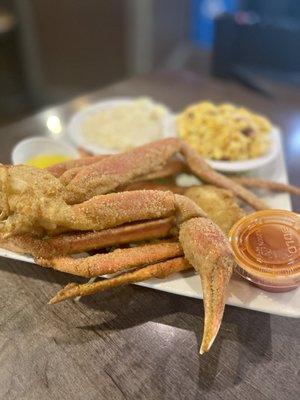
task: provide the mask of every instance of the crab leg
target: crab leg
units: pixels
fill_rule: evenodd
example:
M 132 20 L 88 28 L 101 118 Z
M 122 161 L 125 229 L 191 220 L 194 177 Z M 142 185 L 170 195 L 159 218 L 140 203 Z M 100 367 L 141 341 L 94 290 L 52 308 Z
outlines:
M 3 207 L 0 200 L 0 232 L 5 237 L 28 232 L 40 235 L 51 235 L 72 230 L 99 230 L 116 227 L 127 223 L 168 217 L 174 214 L 175 210 L 174 194 L 170 192 L 154 191 L 135 191 L 114 193 L 96 196 L 86 202 L 71 206 L 66 204 L 63 197 L 64 193 L 57 180 L 48 173 L 37 171 L 33 169 L 21 168 L 22 180 L 16 182 L 18 186 L 12 191 L 8 190 L 3 193 Z M 44 189 L 40 190 L 39 176 L 46 179 L 45 183 L 52 183 Z M 36 181 L 30 186 L 25 179 L 32 179 L 31 172 L 37 173 Z M 4 184 L 11 185 L 12 177 L 3 177 Z M 7 172 L 0 169 L 0 178 L 2 172 Z M 20 194 L 15 192 L 20 189 Z M 12 171 L 17 171 L 12 167 Z
M 65 186 L 67 186 L 77 174 L 78 172 L 82 170 L 82 167 L 78 166 L 80 167 L 77 167 L 71 168 L 65 171 L 59 178 L 60 182 Z
M 259 178 L 242 176 L 239 177 L 235 176 L 230 178 L 234 180 L 234 181 L 244 186 L 249 187 L 256 187 L 264 189 L 277 191 L 281 192 L 285 192 L 300 196 L 300 187 L 292 185 L 267 180 Z
M 121 186 L 131 182 L 136 179 L 161 170 L 171 157 L 177 153 L 182 153 L 186 160 L 187 165 L 195 175 L 205 182 L 224 188 L 231 190 L 238 197 L 243 200 L 255 209 L 265 209 L 269 207 L 266 204 L 251 192 L 229 178 L 215 171 L 191 148 L 179 139 L 173 138 L 168 138 L 136 148 L 126 153 L 113 155 L 94 164 L 81 168 L 77 174 L 66 186 L 67 192 L 66 200 L 70 204 L 78 203 L 88 199 L 96 195 L 110 192 Z
M 78 230 L 89 230 L 93 229 L 98 230 L 114 227 L 125 223 L 150 219 L 157 219 L 171 216 L 175 212 L 174 196 L 171 192 L 149 191 L 134 191 L 113 193 L 105 195 L 96 196 L 89 200 L 83 203 L 74 205 L 71 207 L 73 219 L 66 221 L 66 227 Z
M 225 303 L 225 299 L 226 289 L 235 264 L 228 240 L 219 228 L 209 220 L 203 216 L 206 216 L 199 207 L 189 199 L 184 196 L 178 195 L 173 195 L 173 206 L 176 213 L 180 231 L 179 235 L 180 243 L 182 247 L 186 258 L 199 274 L 202 282 L 203 288 L 205 315 L 205 324 L 202 344 L 200 351 L 201 353 L 208 351 L 215 338 L 221 322 Z M 91 287 L 81 292 L 81 287 L 72 288 L 70 296 L 67 290 L 68 297 L 90 294 L 97 290 L 98 285 Z
M 151 244 L 130 248 L 122 249 L 118 249 L 108 253 L 102 254 L 98 254 L 85 258 L 79 259 L 75 259 L 71 257 L 59 257 L 48 259 L 37 258 L 36 262 L 43 267 L 47 267 L 67 273 L 88 278 L 103 275 L 115 273 L 123 270 L 159 262 L 171 258 L 177 257 L 183 254 L 181 247 L 178 242 L 170 243 L 163 243 Z
M 175 176 L 183 172 L 186 168 L 185 164 L 182 161 L 178 160 L 169 160 L 164 167 L 157 171 L 149 173 L 142 177 L 138 178 L 138 180 L 142 179 L 143 180 L 151 180 L 165 178 L 171 176 Z
M 130 222 L 168 217 L 174 214 L 177 208 L 180 207 L 180 211 L 178 214 L 180 220 L 205 215 L 201 209 L 193 202 L 186 197 L 168 192 L 146 190 L 138 191 L 120 192 L 97 196 L 83 203 L 75 205 L 71 207 L 72 213 L 65 223 L 67 228 L 77 230 L 100 230 L 118 226 Z
M 194 218 L 185 222 L 181 225 L 179 237 L 186 258 L 199 274 L 201 279 L 203 291 L 203 297 L 205 313 L 204 329 L 202 343 L 200 349 L 200 354 L 207 352 L 210 348 L 218 332 L 224 311 L 225 303 L 226 288 L 228 284 L 234 268 L 235 264 L 228 241 L 220 229 L 208 219 L 200 218 Z
M 97 196 L 88 201 L 71 207 L 73 219 L 66 222 L 68 228 L 82 230 L 98 229 L 99 230 L 117 226 L 125 223 L 143 220 L 173 216 L 176 208 L 180 207 L 180 219 L 185 219 L 205 215 L 201 209 L 193 202 L 186 197 L 168 192 L 146 190 L 138 191 L 120 192 Z
M 47 169 L 50 173 L 56 177 L 60 177 L 63 173 L 69 170 L 74 168 L 81 167 L 93 164 L 97 162 L 106 157 L 108 157 L 105 155 L 102 155 L 98 156 L 86 157 L 73 160 L 69 160 L 65 162 L 59 163 L 47 168 Z
M 73 298 L 79 296 L 85 296 L 116 287 L 147 280 L 153 278 L 164 278 L 173 273 L 182 271 L 192 268 L 183 257 L 179 257 L 169 260 L 148 266 L 131 272 L 125 273 L 113 278 L 99 281 L 89 284 L 80 284 L 70 283 L 63 289 L 56 294 L 49 302 L 49 304 L 54 304 L 60 302 L 69 298 Z
M 222 188 L 231 190 L 237 197 L 243 200 L 252 207 L 257 210 L 261 210 L 270 208 L 266 204 L 251 192 L 246 189 L 231 179 L 215 171 L 198 155 L 196 151 L 184 143 L 182 141 L 181 147 L 181 151 L 184 156 L 189 167 L 194 174 L 198 177 L 205 182 L 209 183 Z
M 28 232 L 36 232 L 40 234 L 52 234 L 60 230 L 99 230 L 116 227 L 131 222 L 163 218 L 176 215 L 178 225 L 198 217 L 199 229 L 207 223 L 202 210 L 188 198 L 168 192 L 154 191 L 137 191 L 125 192 L 96 196 L 86 202 L 72 206 L 65 204 L 65 191 L 59 180 L 47 172 L 23 166 L 9 168 L 0 166 L 0 231 L 3 236 Z M 222 272 L 225 266 L 221 264 L 219 259 L 214 259 L 215 254 L 211 250 L 211 243 L 210 234 L 213 234 L 220 239 L 214 243 L 214 247 L 227 259 L 233 264 L 233 257 L 228 249 L 229 243 L 218 227 L 211 223 L 211 230 L 205 229 L 200 231 L 201 235 L 192 232 L 190 241 L 182 234 L 182 247 L 189 261 L 193 253 L 200 252 L 195 259 L 194 267 L 198 269 L 204 280 L 205 316 L 206 325 L 210 327 L 205 329 L 203 351 L 209 347 L 213 340 L 221 320 L 222 314 L 221 310 L 224 305 L 224 294 L 228 279 L 215 279 L 215 273 L 216 265 Z M 193 235 L 203 241 L 207 245 L 197 247 Z M 229 262 L 225 264 L 229 268 L 228 275 L 232 272 L 232 266 Z M 203 260 L 203 265 L 199 265 L 198 260 Z M 209 261 L 213 256 L 213 262 Z M 221 275 L 225 277 L 225 272 Z M 213 311 L 218 311 L 213 315 Z
M 89 157 L 86 161 L 86 163 L 73 161 L 73 168 L 70 163 L 70 167 L 62 163 L 52 167 L 48 169 L 54 176 L 59 177 L 61 182 L 65 185 L 68 185 L 75 176 L 81 171 L 84 166 L 90 165 L 102 160 L 103 159 L 109 156 L 100 156 L 96 157 Z M 140 179 L 147 180 L 160 179 L 165 177 L 174 176 L 184 171 L 185 167 L 184 163 L 179 160 L 170 160 L 164 167 L 157 171 L 147 174 Z M 81 159 L 77 161 L 82 161 Z M 140 178 L 137 178 L 138 181 Z
M 76 204 L 91 198 L 96 195 L 108 193 L 120 186 L 133 181 L 135 179 L 160 170 L 178 150 L 178 143 L 176 139 L 169 138 L 163 142 L 159 141 L 136 148 L 128 152 L 120 154 L 112 155 L 98 162 L 80 169 L 74 178 L 66 185 L 67 193 L 66 201 L 70 204 Z
M 77 150 L 79 154 L 80 158 L 94 157 L 92 156 L 94 155 L 90 152 L 80 147 L 78 148 L 77 149 Z
M 173 234 L 174 225 L 173 218 L 165 218 L 141 223 L 126 225 L 115 228 L 108 229 L 100 231 L 79 233 L 69 233 L 43 239 L 27 234 L 13 236 L 6 241 L 0 242 L 0 246 L 9 250 L 21 253 L 26 253 L 38 258 L 49 258 L 57 256 L 85 252 L 95 249 L 99 249 L 116 245 L 139 242 L 142 241 L 162 238 Z
M 186 191 L 187 187 L 182 187 L 175 184 L 168 184 L 170 183 L 162 184 L 151 181 L 136 181 L 129 184 L 124 188 L 125 191 L 140 190 L 153 190 L 166 191 L 170 191 L 175 194 L 182 194 Z

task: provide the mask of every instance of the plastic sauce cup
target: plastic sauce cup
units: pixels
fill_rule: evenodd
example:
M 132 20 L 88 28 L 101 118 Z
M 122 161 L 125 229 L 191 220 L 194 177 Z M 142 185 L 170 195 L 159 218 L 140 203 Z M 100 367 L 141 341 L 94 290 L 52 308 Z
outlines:
M 250 214 L 237 222 L 232 228 L 229 234 L 229 238 L 237 264 L 238 264 L 237 271 L 240 275 L 262 289 L 274 292 L 282 292 L 289 291 L 298 287 L 300 283 L 300 215 L 289 211 L 279 210 L 265 210 Z
M 65 156 L 71 159 L 78 158 L 79 154 L 77 150 L 71 145 L 63 141 L 56 140 L 46 137 L 41 137 L 38 136 L 34 137 L 27 138 L 19 142 L 14 148 L 12 152 L 11 158 L 13 164 L 24 164 L 31 159 L 37 156 L 48 155 L 54 155 Z

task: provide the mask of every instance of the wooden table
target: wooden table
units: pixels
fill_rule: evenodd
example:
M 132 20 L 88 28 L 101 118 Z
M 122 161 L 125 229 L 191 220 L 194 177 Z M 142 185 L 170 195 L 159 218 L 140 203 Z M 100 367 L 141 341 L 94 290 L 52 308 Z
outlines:
M 299 399 L 299 320 L 270 315 L 227 306 L 219 335 L 211 351 L 199 358 L 198 351 L 203 321 L 203 305 L 200 301 L 134 286 L 122 288 L 83 299 L 77 303 L 70 301 L 49 307 L 46 301 L 70 279 L 67 275 L 24 263 L 0 258 L 0 399 L 22 399 L 78 399 L 82 400 L 95 399 L 194 399 L 256 399 Z M 286 157 L 291 182 L 300 185 L 300 96 L 294 89 L 274 88 L 277 98 L 273 100 L 265 99 L 233 83 L 220 81 L 184 72 L 165 72 L 121 82 L 91 95 L 83 96 L 61 106 L 50 108 L 32 117 L 0 130 L 0 162 L 8 162 L 13 145 L 23 137 L 40 134 L 51 134 L 47 126 L 51 126 L 51 116 L 58 116 L 63 127 L 72 113 L 93 100 L 109 96 L 130 95 L 149 95 L 168 104 L 175 111 L 189 103 L 200 99 L 225 100 L 237 102 L 264 113 L 283 128 Z M 294 210 L 300 211 L 299 199 L 293 199 Z

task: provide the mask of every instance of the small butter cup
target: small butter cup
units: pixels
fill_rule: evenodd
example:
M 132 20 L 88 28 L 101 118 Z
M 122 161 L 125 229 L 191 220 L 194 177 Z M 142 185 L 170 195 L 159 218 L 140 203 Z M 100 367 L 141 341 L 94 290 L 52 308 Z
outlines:
M 71 158 L 78 158 L 79 154 L 77 150 L 71 145 L 65 142 L 61 141 L 54 140 L 50 138 L 42 137 L 33 137 L 22 140 L 18 143 L 14 148 L 12 152 L 11 159 L 14 165 L 26 163 L 29 160 L 39 155 L 50 155 L 55 154 L 65 156 Z

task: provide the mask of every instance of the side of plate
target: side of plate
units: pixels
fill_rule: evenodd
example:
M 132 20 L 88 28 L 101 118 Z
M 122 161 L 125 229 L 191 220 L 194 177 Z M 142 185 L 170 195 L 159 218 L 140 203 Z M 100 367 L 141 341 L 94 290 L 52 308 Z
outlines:
M 247 282 L 237 278 L 233 278 L 229 286 L 227 304 L 253 310 L 291 317 L 300 317 L 300 288 L 287 293 L 268 293 L 249 285 Z M 203 294 L 199 277 L 191 273 L 183 275 L 177 274 L 163 280 L 155 279 L 139 283 L 138 285 L 175 294 L 197 298 L 202 298 Z M 288 183 L 287 174 L 284 161 L 282 146 L 280 146 L 278 156 L 269 164 L 266 167 L 258 169 L 252 171 L 252 175 L 285 183 Z M 263 198 L 271 207 L 290 210 L 291 208 L 290 196 L 285 193 L 275 193 Z M 11 252 L 0 248 L 0 256 L 17 260 L 34 263 L 34 260 L 30 257 Z M 280 141 L 279 132 L 278 139 Z

